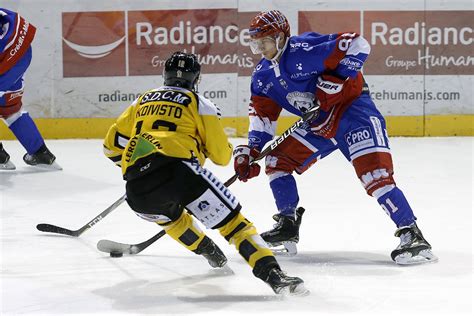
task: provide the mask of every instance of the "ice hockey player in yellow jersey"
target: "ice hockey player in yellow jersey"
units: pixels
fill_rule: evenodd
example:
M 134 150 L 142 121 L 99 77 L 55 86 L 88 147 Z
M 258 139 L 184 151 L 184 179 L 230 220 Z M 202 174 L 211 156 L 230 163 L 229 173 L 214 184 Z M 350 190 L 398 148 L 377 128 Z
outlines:
M 241 206 L 237 199 L 211 171 L 203 167 L 206 157 L 219 165 L 227 165 L 231 158 L 232 148 L 220 122 L 219 111 L 213 103 L 196 92 L 200 73 L 200 65 L 195 55 L 176 52 L 166 61 L 164 71 L 164 86 L 145 92 L 124 111 L 108 131 L 104 144 L 104 151 L 107 157 L 122 168 L 123 177 L 126 182 L 127 202 L 137 215 L 146 220 L 157 223 L 164 228 L 167 234 L 183 246 L 197 254 L 204 256 L 212 267 L 217 268 L 224 267 L 228 261 L 221 249 L 200 229 L 196 219 L 210 229 L 217 229 L 228 242 L 234 245 L 240 254 L 251 267 L 254 275 L 265 282 L 278 294 L 286 293 L 294 295 L 307 294 L 302 278 L 287 276 L 281 269 L 274 256 L 259 235 L 254 225 L 240 213 Z

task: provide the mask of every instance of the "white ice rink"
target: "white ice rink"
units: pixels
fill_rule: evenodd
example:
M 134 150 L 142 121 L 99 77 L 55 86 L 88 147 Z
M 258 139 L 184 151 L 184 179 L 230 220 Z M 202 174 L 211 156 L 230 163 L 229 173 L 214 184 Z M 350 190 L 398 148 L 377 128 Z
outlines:
M 350 165 L 338 151 L 317 164 L 305 174 L 298 177 L 301 204 L 306 210 L 301 229 L 300 253 L 296 257 L 280 259 L 281 267 L 290 274 L 302 277 L 311 293 L 308 297 L 284 298 L 276 297 L 268 286 L 252 276 L 250 269 L 236 251 L 215 231 L 208 233 L 223 249 L 235 274 L 226 276 L 211 270 L 204 258 L 190 253 L 166 236 L 139 254 L 115 259 L 97 250 L 96 244 L 101 238 L 134 244 L 143 241 L 160 231 L 158 226 L 140 219 L 124 203 L 102 221 L 78 238 L 43 233 L 36 230 L 36 224 L 45 222 L 76 230 L 81 227 L 125 193 L 119 169 L 103 156 L 101 140 L 79 140 L 47 141 L 64 170 L 59 172 L 40 172 L 22 162 L 23 148 L 15 141 L 5 141 L 4 145 L 17 167 L 16 171 L 0 172 L 1 256 L 1 315 L 170 315 L 247 315 L 264 314 L 293 316 L 302 314 L 413 315 L 472 315 L 472 284 L 473 138 L 391 138 L 396 180 L 413 207 L 420 227 L 440 259 L 439 263 L 407 267 L 396 266 L 390 259 L 390 252 L 398 245 L 399 239 L 394 237 L 395 226 L 374 200 L 366 195 Z M 255 223 L 260 233 L 273 225 L 271 215 L 276 211 L 265 175 L 245 183 L 236 183 L 230 187 L 243 204 L 243 214 Z M 232 166 L 217 167 L 208 162 L 206 166 L 224 181 L 232 175 Z M 244 139 L 234 139 L 234 144 L 243 143 Z

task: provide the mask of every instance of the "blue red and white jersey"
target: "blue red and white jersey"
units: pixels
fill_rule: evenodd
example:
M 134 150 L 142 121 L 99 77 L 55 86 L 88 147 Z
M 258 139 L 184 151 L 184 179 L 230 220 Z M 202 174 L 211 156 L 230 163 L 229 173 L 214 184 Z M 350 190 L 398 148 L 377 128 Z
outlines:
M 300 116 L 317 102 L 315 95 L 318 76 L 324 73 L 331 73 L 357 84 L 347 84 L 344 89 L 352 89 L 356 87 L 361 90 L 356 92 L 358 96 L 362 90 L 363 79 L 360 71 L 370 51 L 370 47 L 367 41 L 356 33 L 321 34 L 310 32 L 290 37 L 285 45 L 284 50 L 278 63 L 263 58 L 255 68 L 251 81 L 251 99 L 249 109 L 249 145 L 261 150 L 265 144 L 273 138 L 276 128 L 276 122 L 283 108 L 294 115 Z M 344 111 L 351 104 L 350 103 L 340 107 L 321 110 L 318 118 L 311 126 L 312 132 L 327 138 L 333 137 L 337 128 L 337 123 Z
M 13 67 L 16 63 L 24 54 L 28 50 L 35 35 L 36 28 L 15 12 L 6 9 L 0 8 L 0 76 Z

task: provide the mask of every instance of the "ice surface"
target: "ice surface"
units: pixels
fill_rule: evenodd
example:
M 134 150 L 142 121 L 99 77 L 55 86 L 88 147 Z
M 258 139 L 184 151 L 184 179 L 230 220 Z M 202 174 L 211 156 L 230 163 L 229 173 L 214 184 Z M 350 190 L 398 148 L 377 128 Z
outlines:
M 319 162 L 303 175 L 298 177 L 301 205 L 307 209 L 303 221 L 297 257 L 278 259 L 288 274 L 302 277 L 312 294 L 302 298 L 282 298 L 275 296 L 268 286 L 254 277 L 242 258 L 216 231 L 210 231 L 209 236 L 219 244 L 228 257 L 234 276 L 211 270 L 204 258 L 190 253 L 166 236 L 138 255 L 112 258 L 96 249 L 97 240 L 108 239 L 128 243 L 142 242 L 159 231 L 158 226 L 140 219 L 124 203 L 98 224 L 78 238 L 42 233 L 35 229 L 37 223 L 49 223 L 76 230 L 81 227 L 120 197 L 125 192 L 119 169 L 103 156 L 101 140 L 64 140 L 47 142 L 64 171 L 49 172 L 39 171 L 22 163 L 23 149 L 17 141 L 5 141 L 4 145 L 18 169 L 14 171 L 0 171 L 1 265 L 1 315 L 60 315 L 81 314 L 112 315 L 252 315 L 256 314 L 289 315 L 311 314 L 318 315 L 358 314 L 363 315 L 455 315 L 472 313 L 472 284 L 473 138 L 392 138 L 396 180 L 408 198 L 418 218 L 418 224 L 440 258 L 439 263 L 407 267 L 395 266 L 389 255 L 399 242 L 393 235 L 395 227 L 376 202 L 365 193 L 349 163 L 337 152 Z M 261 176 L 246 183 L 236 183 L 230 187 L 243 204 L 243 214 L 255 224 L 261 233 L 273 225 L 271 217 L 275 209 L 266 176 Z M 232 166 L 218 167 L 209 163 L 208 167 L 224 182 L 232 175 Z M 234 144 L 243 143 L 244 139 L 233 139 Z

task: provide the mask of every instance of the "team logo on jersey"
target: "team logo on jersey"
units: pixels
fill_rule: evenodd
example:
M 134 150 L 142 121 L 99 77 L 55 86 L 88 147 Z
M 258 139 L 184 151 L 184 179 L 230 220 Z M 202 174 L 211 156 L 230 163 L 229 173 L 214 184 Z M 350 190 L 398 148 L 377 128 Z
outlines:
M 301 71 L 302 69 L 303 71 L 302 65 L 304 64 L 300 63 L 297 63 L 296 65 L 297 69 Z
M 314 101 L 315 97 L 313 93 L 309 92 L 302 92 L 296 91 L 288 94 L 287 94 L 286 98 L 289 104 L 303 113 L 304 113 L 310 108 L 314 105 Z

